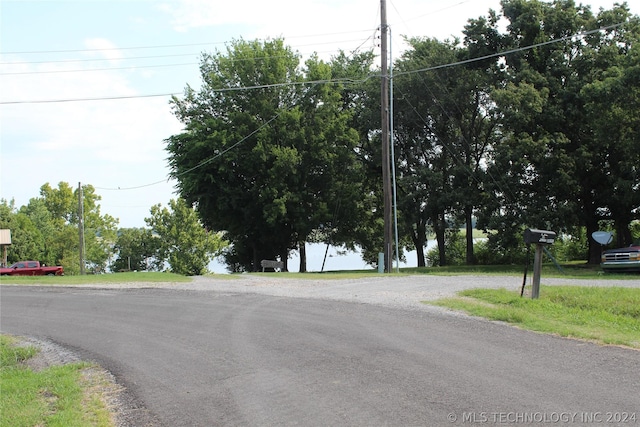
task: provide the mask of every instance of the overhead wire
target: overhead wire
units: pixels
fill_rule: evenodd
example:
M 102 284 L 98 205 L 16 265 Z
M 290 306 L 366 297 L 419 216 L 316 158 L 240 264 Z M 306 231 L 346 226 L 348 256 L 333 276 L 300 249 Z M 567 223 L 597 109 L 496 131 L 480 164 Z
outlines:
M 269 84 L 249 86 L 244 86 L 221 88 L 215 88 L 209 89 L 209 92 L 214 93 L 234 92 L 241 91 L 261 89 L 299 85 L 297 86 L 333 83 L 354 84 L 362 83 L 377 76 L 373 74 L 363 79 L 358 79 L 344 78 L 320 80 L 295 82 L 289 82 Z M 181 93 L 180 91 L 165 93 L 144 95 L 116 96 L 106 97 L 84 98 L 61 99 L 47 100 L 15 101 L 1 101 L 0 105 L 17 104 L 32 104 L 47 103 L 70 102 L 95 101 L 107 100 L 128 99 L 173 96 Z
M 626 21 L 592 30 L 584 31 L 576 34 L 531 45 L 481 57 L 446 64 L 445 66 L 437 66 L 402 72 L 396 72 L 394 77 L 405 75 L 415 74 L 430 71 L 435 71 L 443 68 L 447 68 L 498 57 L 507 56 L 511 54 L 555 43 L 567 41 L 577 37 L 583 37 L 597 32 L 609 30 L 617 28 L 626 24 Z M 514 203 L 516 199 L 510 188 L 505 189 L 495 178 L 489 171 L 489 177 L 499 190 L 509 199 Z M 479 178 L 477 178 L 471 169 L 454 157 L 454 160 L 467 171 L 473 180 L 480 184 Z M 451 118 L 448 112 L 442 105 L 425 82 L 421 79 L 424 87 L 438 103 L 443 112 Z M 453 150 L 436 133 L 432 128 L 431 130 L 441 142 L 444 148 L 451 154 L 455 154 Z M 429 124 L 425 119 L 421 117 L 416 108 L 405 99 L 414 111 L 424 122 L 426 126 L 430 128 Z M 460 107 L 454 100 L 456 107 L 460 111 Z M 436 73 L 436 78 L 440 78 Z M 466 136 L 462 136 L 466 141 Z
M 120 66 L 113 66 L 97 68 L 56 69 L 52 70 L 24 70 L 0 72 L 0 75 L 12 76 L 17 75 L 33 75 L 101 71 L 109 71 L 130 70 L 150 68 L 161 68 L 194 65 L 198 65 L 197 61 L 188 63 Z M 16 61 L 0 62 L 0 66 L 13 66 L 29 64 L 36 64 L 77 63 L 101 61 L 108 62 L 112 62 L 129 61 L 143 59 L 152 59 L 173 57 L 180 56 L 193 56 L 190 54 L 176 54 L 172 55 L 161 55 L 130 57 L 108 58 L 83 58 L 75 60 L 71 59 L 56 60 L 50 61 L 45 60 L 31 61 Z M 188 45 L 165 45 L 161 46 L 156 46 L 115 48 L 102 48 L 78 50 L 42 51 L 20 52 L 2 52 L 2 54 L 19 53 L 74 52 L 115 51 L 127 49 L 145 49 L 171 47 Z M 338 43 L 345 44 L 356 42 L 360 42 L 359 46 L 353 51 L 357 51 L 373 37 L 370 35 L 363 40 L 359 39 L 316 42 L 312 44 L 302 45 L 298 44 L 297 47 L 302 48 L 310 46 L 319 46 Z M 372 30 L 360 30 L 349 32 L 333 33 L 333 35 L 360 33 L 365 31 L 369 34 Z M 260 58 L 248 58 L 244 59 L 234 59 L 234 62 L 239 61 L 254 60 Z M 311 53 L 328 53 L 334 51 L 315 51 Z M 318 36 L 297 36 L 297 38 L 308 37 L 320 37 Z M 299 53 L 302 55 L 309 55 L 309 53 Z M 201 55 L 205 52 L 201 52 L 197 55 Z
M 145 46 L 133 46 L 102 48 L 69 49 L 57 50 L 16 51 L 0 51 L 0 55 L 17 54 L 37 54 L 60 53 L 96 52 L 101 51 L 137 50 L 150 49 L 160 49 L 184 47 L 215 45 L 226 45 L 229 41 L 222 41 L 218 42 L 205 42 L 182 44 L 149 45 Z M 300 38 L 323 37 L 335 35 L 353 34 L 356 33 L 369 32 L 370 28 L 365 30 L 360 30 L 308 35 L 287 36 L 287 40 Z M 267 38 L 263 40 L 274 39 L 278 39 L 277 38 Z
M 47 64 L 58 63 L 65 63 L 94 62 L 103 61 L 101 62 L 146 59 L 174 57 L 195 56 L 201 55 L 201 51 L 197 53 L 171 54 L 163 55 L 136 56 L 132 57 L 111 58 L 95 58 L 73 59 L 51 60 L 23 61 L 14 61 L 6 62 L 0 61 L 0 65 L 11 65 L 34 64 L 49 63 Z
M 476 184 L 482 185 L 482 181 L 477 177 L 471 167 L 457 158 L 453 149 L 438 134 L 427 121 L 408 100 L 406 94 L 402 94 L 405 100 L 413 111 L 423 122 L 430 131 L 442 145 L 451 155 L 458 167 L 462 167 Z M 420 75 L 420 81 L 426 90 L 436 102 L 440 109 L 449 119 L 453 121 L 450 113 L 442 104 L 438 98 Z M 485 172 L 500 191 L 509 198 L 515 201 L 515 197 L 510 191 L 510 187 L 505 191 L 488 169 Z M 440 82 L 439 87 L 445 92 L 449 93 L 447 86 L 443 84 L 439 73 L 435 73 L 436 80 Z M 455 98 L 449 95 L 462 118 L 464 114 L 461 108 Z M 465 0 L 451 6 L 441 9 L 441 11 L 456 7 L 469 1 Z M 471 145 L 471 141 L 468 141 L 467 137 L 463 132 L 462 137 L 467 145 Z M 400 13 L 396 8 L 396 11 L 400 17 Z M 395 75 L 402 75 L 400 72 Z M 391 4 L 395 7 L 394 3 Z M 407 22 L 403 20 L 403 23 Z
M 231 146 L 209 158 L 202 161 L 195 166 L 174 176 L 168 178 L 147 184 L 137 186 L 120 188 L 122 187 L 113 188 L 95 187 L 97 189 L 108 191 L 120 191 L 140 189 L 166 182 L 170 179 L 180 177 L 200 168 L 210 163 L 238 146 L 267 126 L 273 121 L 279 117 L 283 112 L 280 112 L 264 123 L 255 130 L 241 139 Z
M 610 30 L 624 26 L 626 22 L 619 23 L 606 26 L 546 41 L 527 46 L 512 49 L 491 54 L 450 63 L 443 64 L 412 70 L 396 72 L 395 77 L 417 73 L 427 72 L 435 70 L 463 65 L 492 58 L 496 58 L 531 49 L 569 40 L 575 37 L 582 37 L 602 31 Z M 130 96 L 104 97 L 45 100 L 7 101 L 0 101 L 0 105 L 15 104 L 30 104 L 45 103 L 104 100 L 123 99 L 155 97 L 175 95 L 181 92 L 173 92 L 169 93 Z M 299 83 L 280 83 L 280 84 L 261 86 L 240 87 L 234 88 L 217 89 L 218 91 L 233 90 L 248 90 L 273 86 L 279 86 Z M 331 82 L 332 80 L 322 81 L 325 82 Z
M 431 71 L 446 68 L 458 66 L 485 60 L 509 55 L 523 51 L 570 40 L 575 37 L 582 37 L 599 32 L 618 28 L 627 24 L 625 21 L 621 23 L 613 24 L 608 26 L 600 27 L 596 29 L 589 30 L 555 39 L 550 40 L 523 47 L 516 48 L 480 57 L 472 58 L 451 63 L 443 64 L 436 66 L 396 73 L 395 76 Z
M 191 62 L 187 63 L 169 64 L 145 65 L 135 65 L 120 67 L 97 68 L 83 69 L 59 70 L 34 71 L 10 72 L 0 72 L 0 75 L 22 75 L 45 74 L 70 73 L 78 73 L 102 71 L 134 70 L 138 69 L 159 68 L 196 65 L 198 63 Z
M 605 30 L 617 28 L 626 23 L 620 23 L 588 31 L 582 32 L 578 34 L 535 44 L 530 46 L 523 47 L 467 60 L 402 72 L 396 72 L 395 77 L 416 73 L 427 72 L 444 68 L 457 66 L 477 61 L 503 56 L 514 53 L 567 40 Z M 361 79 L 335 79 L 319 80 L 307 82 L 290 82 L 273 84 L 242 87 L 223 88 L 213 89 L 212 92 L 224 92 L 250 90 L 265 88 L 298 85 L 335 83 L 360 84 L 371 78 L 378 77 L 380 75 L 373 74 Z M 64 99 L 32 101 L 2 101 L 1 104 L 48 103 L 86 101 L 109 100 L 143 98 L 171 96 L 181 93 L 179 92 L 156 94 L 124 96 L 85 98 Z M 247 140 L 255 132 L 242 139 L 232 146 L 213 157 L 205 160 L 184 173 L 190 172 L 205 165 Z M 95 187 L 102 190 L 131 190 L 143 188 L 166 182 L 168 180 L 165 179 L 138 186 L 113 188 Z M 277 118 L 278 114 L 265 123 L 256 132 L 270 123 Z
M 104 71 L 132 70 L 150 68 L 158 68 L 182 66 L 198 65 L 198 62 L 188 62 L 190 63 L 167 64 L 145 65 L 136 65 L 100 68 L 88 68 L 64 70 L 21 71 L 11 72 L 0 72 L 0 75 L 22 75 L 45 74 L 68 73 Z M 239 62 L 259 59 L 278 58 L 277 56 L 272 56 L 268 57 L 259 57 L 235 59 L 231 62 Z M 134 59 L 136 58 L 120 58 L 118 59 L 99 59 L 99 61 L 109 61 L 113 62 Z M 0 63 L 0 65 L 18 65 L 24 63 L 16 62 L 14 63 Z M 362 42 L 356 50 L 370 40 L 372 36 L 370 36 Z M 39 61 L 35 63 L 53 63 L 56 61 L 47 61 L 39 62 Z M 345 42 L 360 41 L 358 40 L 350 40 Z M 71 60 L 66 60 L 63 62 L 74 62 Z M 325 52 L 314 52 L 317 53 L 327 53 Z M 146 57 L 150 59 L 154 57 Z

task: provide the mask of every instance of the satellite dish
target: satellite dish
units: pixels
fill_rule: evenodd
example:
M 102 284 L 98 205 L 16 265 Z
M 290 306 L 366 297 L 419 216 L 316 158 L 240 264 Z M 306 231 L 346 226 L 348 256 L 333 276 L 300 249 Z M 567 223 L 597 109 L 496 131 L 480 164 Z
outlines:
M 592 236 L 595 241 L 602 245 L 606 245 L 610 243 L 613 239 L 613 233 L 609 232 L 602 231 L 592 232 Z

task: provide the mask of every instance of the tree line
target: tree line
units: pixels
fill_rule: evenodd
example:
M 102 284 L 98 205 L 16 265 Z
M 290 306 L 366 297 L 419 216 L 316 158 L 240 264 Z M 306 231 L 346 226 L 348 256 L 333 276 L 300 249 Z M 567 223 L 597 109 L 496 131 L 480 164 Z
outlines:
M 107 214 L 101 214 L 99 202 L 101 198 L 90 184 L 81 186 L 82 198 L 67 182 L 60 182 L 56 188 L 47 183 L 41 186 L 39 197 L 31 198 L 27 204 L 18 208 L 13 201 L 0 200 L 0 229 L 11 230 L 12 244 L 7 256 L 8 265 L 23 260 L 37 260 L 48 265 L 62 265 L 68 275 L 80 274 L 79 221 L 82 212 L 85 271 L 96 274 L 108 271 L 169 271 L 185 275 L 198 275 L 206 273 L 209 262 L 227 245 L 220 234 L 207 231 L 198 220 L 197 213 L 182 200 L 170 200 L 168 208 L 158 204 L 150 208 L 150 216 L 144 219 L 148 227 L 134 228 L 117 228 L 118 220 Z M 79 199 L 83 204 L 82 210 L 79 209 Z
M 438 265 L 448 264 L 446 246 L 451 230 L 466 228 L 465 263 L 475 263 L 472 227 L 487 231 L 491 262 L 513 262 L 523 259 L 522 230 L 527 227 L 550 229 L 584 243 L 583 259 L 598 264 L 601 248 L 588 236 L 600 229 L 614 229 L 618 245 L 629 244 L 633 238 L 631 225 L 640 218 L 640 43 L 640 22 L 624 3 L 596 12 L 571 0 L 542 1 L 503 0 L 501 13 L 494 11 L 467 22 L 461 39 L 407 38 L 409 48 L 393 63 L 393 124 L 400 247 L 417 250 L 418 266 L 426 265 L 424 247 L 431 232 L 438 243 Z M 280 39 L 253 42 L 240 39 L 229 44 L 224 52 L 203 53 L 200 66 L 202 85 L 197 91 L 187 86 L 182 97 L 172 98 L 173 113 L 184 125 L 183 131 L 166 139 L 170 166 L 181 196 L 198 211 L 204 225 L 224 232 L 231 245 L 224 257 L 232 271 L 256 270 L 262 258 L 287 260 L 290 251 L 300 250 L 301 271 L 305 271 L 305 242 L 315 241 L 362 248 L 365 259 L 373 264 L 382 247 L 380 92 L 380 69 L 374 70 L 374 52 L 340 53 L 326 62 L 314 55 L 305 61 Z

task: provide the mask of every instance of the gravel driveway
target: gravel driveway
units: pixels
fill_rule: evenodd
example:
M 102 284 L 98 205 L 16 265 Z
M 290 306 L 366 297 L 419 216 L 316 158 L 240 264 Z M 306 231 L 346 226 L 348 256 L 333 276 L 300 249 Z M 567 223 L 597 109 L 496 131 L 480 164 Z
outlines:
M 513 290 L 521 290 L 523 276 L 474 276 L 470 275 L 444 276 L 429 275 L 397 276 L 374 275 L 367 277 L 348 279 L 324 279 L 304 278 L 245 274 L 238 276 L 195 276 L 192 282 L 156 283 L 135 283 L 94 285 L 82 285 L 88 287 L 113 288 L 166 288 L 202 291 L 212 291 L 232 293 L 252 293 L 284 297 L 345 301 L 396 307 L 430 309 L 420 301 L 433 300 L 454 295 L 461 290 L 472 288 L 503 288 Z M 593 280 L 550 278 L 541 278 L 541 285 L 555 285 L 640 287 L 640 275 L 638 279 L 622 280 Z M 531 280 L 529 275 L 526 290 L 530 290 Z

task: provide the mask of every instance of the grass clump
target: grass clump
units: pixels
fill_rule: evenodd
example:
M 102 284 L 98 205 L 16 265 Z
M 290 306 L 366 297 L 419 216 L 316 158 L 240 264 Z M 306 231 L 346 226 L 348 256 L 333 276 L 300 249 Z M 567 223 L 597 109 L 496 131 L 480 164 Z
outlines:
M 518 292 L 501 289 L 473 289 L 460 292 L 457 297 L 438 300 L 428 303 L 466 312 L 472 315 L 509 323 L 525 329 L 568 337 L 583 339 L 605 344 L 619 345 L 640 348 L 640 289 L 612 287 L 541 286 L 540 299 L 521 298 Z
M 19 346 L 16 339 L 10 336 L 0 335 L 0 415 L 0 427 L 20 427 L 45 426 L 60 427 L 89 426 L 110 427 L 114 425 L 111 414 L 94 385 L 103 381 L 88 377 L 86 373 L 97 368 L 84 362 L 49 367 L 37 372 L 29 368 L 24 362 L 37 354 L 38 350 L 34 347 L 25 347 Z

